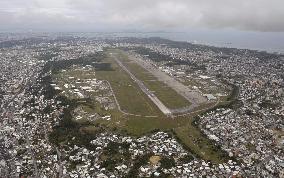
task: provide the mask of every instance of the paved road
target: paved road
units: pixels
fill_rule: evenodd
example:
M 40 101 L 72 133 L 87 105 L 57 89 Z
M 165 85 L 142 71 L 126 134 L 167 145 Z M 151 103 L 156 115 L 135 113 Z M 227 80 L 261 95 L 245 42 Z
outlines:
M 150 62 L 141 59 L 133 56 L 134 55 L 129 55 L 129 59 L 135 62 L 142 67 L 148 71 L 160 81 L 164 83 L 170 87 L 186 99 L 191 103 L 191 105 L 186 107 L 172 110 L 170 111 L 175 114 L 182 113 L 190 112 L 192 111 L 201 104 L 206 103 L 207 101 L 208 100 L 197 91 L 189 89 L 189 88 L 175 79 L 151 64 Z
M 109 86 L 111 91 L 114 98 L 116 104 L 119 111 L 126 115 L 130 115 L 134 116 L 141 117 L 142 115 L 130 113 L 123 110 L 122 110 L 120 105 L 118 101 L 114 91 L 113 90 L 113 89 L 110 83 L 108 83 L 110 82 L 106 80 L 102 80 L 105 81 Z M 159 116 L 147 115 L 145 116 L 144 114 L 143 117 L 157 117 Z
M 150 91 L 144 84 L 143 82 L 139 80 L 123 65 L 119 60 L 115 54 L 111 53 L 111 55 L 113 58 L 124 71 L 127 72 L 132 79 L 140 88 L 150 99 L 161 111 L 163 113 L 168 116 L 172 115 L 172 112 L 151 92 Z

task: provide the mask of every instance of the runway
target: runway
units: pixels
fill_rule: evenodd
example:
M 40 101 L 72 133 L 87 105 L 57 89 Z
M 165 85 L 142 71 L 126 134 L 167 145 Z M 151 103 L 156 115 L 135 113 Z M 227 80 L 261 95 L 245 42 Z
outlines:
M 203 96 L 198 91 L 189 89 L 188 87 L 183 84 L 159 69 L 151 64 L 150 62 L 141 59 L 133 56 L 134 55 L 129 54 L 129 59 L 135 62 L 149 72 L 154 76 L 160 81 L 164 83 L 186 99 L 192 104 L 188 106 L 187 107 L 175 109 L 171 109 L 171 114 L 185 113 L 193 111 L 194 109 L 202 104 L 207 103 L 207 99 Z
M 110 53 L 110 54 L 116 62 L 125 72 L 129 74 L 129 75 L 132 79 L 139 87 L 149 98 L 161 111 L 163 113 L 166 115 L 171 116 L 172 114 L 171 110 L 164 105 L 149 89 L 145 86 L 143 82 L 138 79 L 122 64 L 114 53 Z

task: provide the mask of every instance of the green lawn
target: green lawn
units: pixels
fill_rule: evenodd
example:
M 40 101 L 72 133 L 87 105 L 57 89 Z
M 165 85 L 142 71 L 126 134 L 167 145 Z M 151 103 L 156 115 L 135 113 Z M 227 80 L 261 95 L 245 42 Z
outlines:
M 145 94 L 140 89 L 127 73 L 120 68 L 112 58 L 109 55 L 101 61 L 105 63 L 110 63 L 113 70 L 99 70 L 95 72 L 95 77 L 99 79 L 109 81 L 114 91 L 118 101 L 123 111 L 142 116 L 126 115 L 116 109 L 108 111 L 101 110 L 98 104 L 94 107 L 84 106 L 83 108 L 85 112 L 91 113 L 96 112 L 104 115 L 109 114 L 112 116 L 110 120 L 99 119 L 90 125 L 83 125 L 82 130 L 88 133 L 98 133 L 102 128 L 122 133 L 126 133 L 135 136 L 142 136 L 151 132 L 159 130 L 174 133 L 181 143 L 188 147 L 190 151 L 204 159 L 211 160 L 217 164 L 225 160 L 222 152 L 214 147 L 211 141 L 204 136 L 197 127 L 193 126 L 192 122 L 193 120 L 191 116 L 172 118 L 168 118 L 162 114 L 159 110 Z M 124 61 L 132 71 L 139 79 L 144 81 L 149 88 L 156 91 L 156 95 L 168 106 L 177 106 L 181 107 L 189 103 L 184 103 L 183 98 L 172 90 L 160 82 L 156 82 L 151 75 L 138 65 Z M 80 78 L 87 78 L 85 77 L 90 74 L 77 71 L 74 73 L 68 70 L 67 73 L 70 72 Z M 61 79 L 64 84 L 64 75 L 57 79 Z M 156 117 L 144 117 L 146 116 L 158 116 Z
M 105 80 L 109 81 L 116 95 L 118 101 L 122 110 L 125 112 L 138 115 L 147 116 L 157 116 L 162 114 L 159 110 L 152 102 L 140 89 L 135 82 L 131 79 L 129 75 L 124 71 L 109 57 L 108 57 L 103 61 L 111 63 L 111 65 L 113 69 L 112 71 L 98 71 L 96 72 L 96 76 L 98 79 Z
M 212 142 L 203 135 L 198 128 L 192 125 L 192 117 L 188 116 L 187 117 L 169 118 L 164 117 L 166 116 L 160 115 L 157 117 L 152 118 L 146 117 L 141 117 L 122 115 L 108 122 L 104 121 L 100 122 L 111 128 L 118 128 L 118 130 L 124 130 L 129 134 L 135 136 L 141 136 L 149 133 L 156 130 L 169 131 L 173 131 L 183 144 L 190 148 L 197 155 L 205 159 L 210 160 L 216 163 L 219 163 L 225 160 L 222 153 L 212 145 Z M 137 78 L 144 81 L 146 85 L 150 82 L 149 89 L 150 86 L 160 92 L 160 95 L 169 100 L 170 96 L 166 95 L 170 93 L 176 91 L 170 90 L 165 86 L 161 88 L 164 84 L 160 82 L 159 83 L 153 82 L 153 76 L 147 72 L 142 68 L 136 64 L 128 61 L 124 61 L 124 64 L 127 63 L 127 67 L 132 71 Z M 124 76 L 126 73 L 122 71 L 118 65 L 114 63 L 114 61 L 108 58 L 103 62 L 110 62 L 115 70 L 120 72 L 109 71 L 107 72 L 99 71 L 101 72 L 100 76 L 107 80 L 110 80 L 111 85 L 117 85 L 116 80 L 122 76 L 111 76 L 114 75 L 123 75 L 124 79 L 131 80 L 131 78 Z M 144 95 L 140 95 L 146 97 L 146 98 L 138 100 L 133 100 L 131 101 L 118 98 L 118 101 L 126 104 L 127 105 L 131 105 L 137 101 L 136 105 L 141 105 L 141 101 L 148 102 L 152 102 Z M 124 88 L 118 89 L 114 92 L 125 92 Z M 171 104 L 173 104 L 178 101 L 172 101 Z M 140 88 L 135 87 L 136 91 Z M 159 97 L 157 93 L 155 94 Z M 134 83 L 129 81 L 127 82 Z M 120 94 L 116 93 L 118 95 Z M 176 95 L 178 94 L 174 93 Z
M 160 81 L 158 81 L 156 77 L 133 61 L 130 60 L 126 54 L 119 50 L 116 50 L 115 53 L 123 64 L 140 80 L 146 85 L 149 90 L 153 91 L 158 98 L 163 102 L 163 104 L 169 108 L 174 109 L 185 107 L 190 105 L 191 103 L 182 96 L 177 93 L 176 91 L 169 87 L 164 83 Z
M 206 160 L 210 160 L 215 163 L 221 163 L 227 160 L 228 158 L 226 154 L 214 145 L 214 143 L 201 133 L 199 129 L 194 126 L 193 125 L 191 121 L 186 123 L 181 127 L 174 128 L 174 131 L 176 135 L 180 140 L 183 144 L 190 148 L 190 149 L 193 153 Z

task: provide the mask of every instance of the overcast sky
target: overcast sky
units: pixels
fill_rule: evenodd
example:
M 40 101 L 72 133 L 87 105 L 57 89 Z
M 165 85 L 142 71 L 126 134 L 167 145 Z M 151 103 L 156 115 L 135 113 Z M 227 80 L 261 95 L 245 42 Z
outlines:
M 284 32 L 284 0 L 0 0 L 0 30 L 17 30 L 76 31 L 89 31 L 130 29 L 143 30 L 158 30 L 195 29 L 229 29 L 245 31 L 262 32 Z

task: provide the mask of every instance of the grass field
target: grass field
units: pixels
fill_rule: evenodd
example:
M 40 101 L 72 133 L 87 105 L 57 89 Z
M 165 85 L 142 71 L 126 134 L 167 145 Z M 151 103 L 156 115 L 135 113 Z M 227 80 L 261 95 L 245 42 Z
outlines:
M 112 70 L 99 70 L 95 72 L 95 76 L 97 79 L 109 81 L 119 103 L 121 108 L 125 112 L 134 114 L 136 115 L 130 115 L 124 114 L 117 109 L 106 111 L 102 111 L 99 106 L 91 107 L 83 107 L 84 111 L 92 113 L 97 112 L 111 115 L 111 120 L 107 120 L 99 119 L 90 125 L 86 125 L 81 129 L 91 134 L 98 132 L 100 127 L 121 133 L 126 133 L 133 136 L 141 136 L 159 130 L 169 132 L 176 136 L 181 143 L 196 155 L 207 160 L 211 160 L 216 163 L 222 162 L 226 159 L 221 151 L 214 146 L 215 145 L 201 133 L 198 127 L 195 127 L 193 123 L 193 116 L 170 118 L 163 115 L 160 111 L 144 93 L 140 89 L 127 73 L 120 68 L 112 58 L 108 54 L 114 51 L 106 51 L 106 57 L 100 62 L 110 63 Z M 177 93 L 172 93 L 176 91 L 170 90 L 160 82 L 154 82 L 153 76 L 149 75 L 144 69 L 128 61 L 124 61 L 131 70 L 135 72 L 136 77 L 144 81 L 148 88 L 156 91 L 155 93 L 165 104 L 180 107 L 189 103 L 184 102 L 183 98 L 179 98 Z M 76 76 L 80 78 L 85 78 L 88 74 L 76 71 Z M 64 81 L 64 75 L 60 78 Z M 145 117 L 147 116 L 158 116 L 156 117 Z
M 191 150 L 197 155 L 205 159 L 210 160 L 214 162 L 219 163 L 225 160 L 221 152 L 218 151 L 209 139 L 204 136 L 197 127 L 193 126 L 193 117 L 188 116 L 186 117 L 179 117 L 174 119 L 163 116 L 159 111 L 159 115 L 157 109 L 145 95 L 141 94 L 140 97 L 143 97 L 143 99 L 137 99 L 130 101 L 123 98 L 126 90 L 124 89 L 123 85 L 118 85 L 117 79 L 123 77 L 118 75 L 123 75 L 124 82 L 132 85 L 133 89 L 138 90 L 138 91 L 131 90 L 131 92 L 136 93 L 140 92 L 138 87 L 132 82 L 130 77 L 126 77 L 127 74 L 123 71 L 120 68 L 111 58 L 106 58 L 104 62 L 110 62 L 114 70 L 115 71 L 106 71 L 108 72 L 101 71 L 97 72 L 97 78 L 98 76 L 102 79 L 109 80 L 115 91 L 117 96 L 122 96 L 118 97 L 118 101 L 127 105 L 141 105 L 141 102 L 145 102 L 149 104 L 155 110 L 152 110 L 153 114 L 158 113 L 159 117 L 141 117 L 125 115 L 110 121 L 101 121 L 101 123 L 111 128 L 118 128 L 118 130 L 125 130 L 128 134 L 136 136 L 141 136 L 149 133 L 156 130 L 169 131 L 173 132 L 180 140 L 183 144 Z M 161 84 L 156 85 L 152 83 L 151 85 L 147 85 L 153 81 L 153 77 L 141 67 L 128 61 L 124 61 L 124 64 L 127 63 L 127 67 L 132 70 L 133 73 L 149 87 L 156 87 L 160 94 L 161 95 L 170 95 L 165 99 L 169 101 L 171 96 L 170 92 L 174 92 L 176 91 L 165 89 L 161 89 L 164 84 L 159 82 Z M 132 106 L 124 106 L 127 108 L 132 109 Z M 179 102 L 183 102 L 183 98 L 180 100 L 176 100 Z M 176 98 L 177 93 L 173 93 L 175 94 L 173 98 Z M 146 112 L 145 107 L 142 113 Z M 162 100 L 156 92 L 155 94 Z M 129 95 L 129 91 L 127 91 L 127 95 Z M 171 104 L 176 104 L 172 102 Z M 166 94 L 162 93 L 165 92 Z
M 140 89 L 135 82 L 131 79 L 129 75 L 122 70 L 110 57 L 108 57 L 103 61 L 111 63 L 112 69 L 114 70 L 110 71 L 97 71 L 95 76 L 99 79 L 104 80 L 108 80 L 112 87 L 119 102 L 120 106 L 122 110 L 128 113 L 145 116 L 159 116 L 162 114 L 159 110 L 148 98 Z
M 201 133 L 199 129 L 194 126 L 193 121 L 192 119 L 188 122 L 184 124 L 187 124 L 180 127 L 173 128 L 174 132 L 180 141 L 190 149 L 193 153 L 202 158 L 206 160 L 210 160 L 216 163 L 220 163 L 226 160 L 227 158 L 226 154 L 221 150 L 215 146 L 213 142 L 207 138 L 206 137 L 206 136 Z
M 176 91 L 169 87 L 164 83 L 160 81 L 157 80 L 157 78 L 133 61 L 129 60 L 128 56 L 123 52 L 119 50 L 114 50 L 117 55 L 120 61 L 140 80 L 146 85 L 148 89 L 155 93 L 156 96 L 162 101 L 164 105 L 171 109 L 175 109 L 185 107 L 190 105 L 191 103 L 183 97 L 176 92 Z

